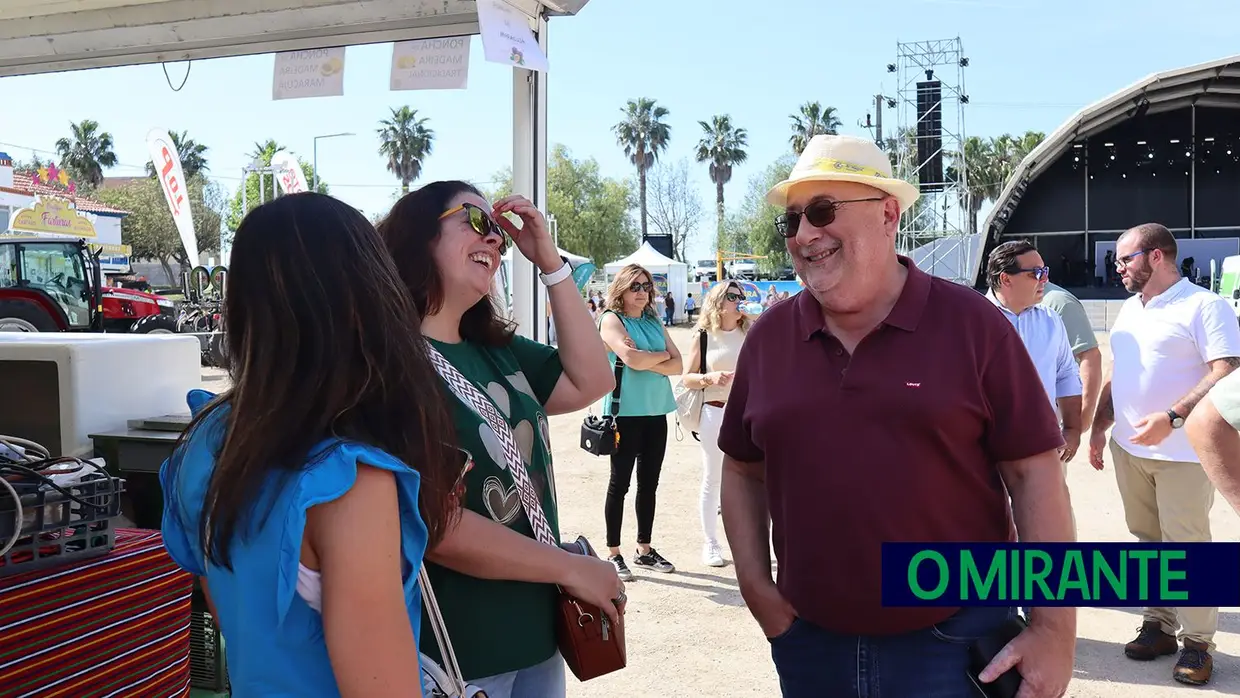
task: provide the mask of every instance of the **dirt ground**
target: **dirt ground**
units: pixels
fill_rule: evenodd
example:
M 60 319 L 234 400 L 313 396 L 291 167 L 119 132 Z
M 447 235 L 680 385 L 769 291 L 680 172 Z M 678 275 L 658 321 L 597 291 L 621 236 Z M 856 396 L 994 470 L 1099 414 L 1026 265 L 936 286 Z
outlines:
M 626 626 L 628 669 L 584 683 L 569 677 L 570 698 L 599 698 L 623 695 L 707 695 L 734 698 L 779 696 L 778 686 L 767 643 L 739 597 L 733 567 L 707 568 L 700 561 L 701 530 L 698 511 L 701 458 L 697 443 L 687 433 L 676 438 L 674 424 L 662 475 L 653 545 L 679 568 L 674 574 L 661 574 L 635 569 L 636 579 L 627 584 L 629 602 Z M 1125 659 L 1121 650 L 1140 624 L 1140 609 L 1080 609 L 1075 676 L 1067 695 L 1082 698 L 1162 698 L 1189 694 L 1207 696 L 1240 695 L 1240 608 L 1221 610 L 1213 681 L 1205 688 L 1182 686 L 1171 679 L 1174 657 L 1146 664 Z M 551 418 L 561 516 L 565 536 L 585 535 L 601 550 L 605 534 L 602 511 L 608 476 L 607 460 L 590 456 L 577 447 L 582 413 Z M 1081 540 L 1132 541 L 1127 530 L 1108 453 L 1106 470 L 1097 473 L 1088 464 L 1085 447 L 1069 467 L 1069 481 Z M 1212 512 L 1213 534 L 1217 541 L 1240 541 L 1240 518 L 1219 499 Z M 204 371 L 204 388 L 218 390 L 226 384 L 217 371 Z M 631 503 L 625 521 L 624 540 L 635 540 L 635 522 Z M 672 335 L 686 351 L 691 331 L 676 327 Z M 1109 351 L 1103 335 L 1104 360 L 1109 361 Z

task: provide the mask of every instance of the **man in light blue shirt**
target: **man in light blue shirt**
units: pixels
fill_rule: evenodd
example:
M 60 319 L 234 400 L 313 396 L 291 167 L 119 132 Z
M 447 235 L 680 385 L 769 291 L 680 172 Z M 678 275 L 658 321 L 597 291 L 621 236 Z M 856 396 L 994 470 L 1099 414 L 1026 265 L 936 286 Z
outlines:
M 1063 320 L 1055 313 L 1040 305 L 1050 270 L 1034 246 L 1026 241 L 1014 241 L 997 246 L 988 258 L 987 275 L 990 292 L 986 295 L 1012 323 L 1025 345 L 1041 379 L 1047 395 L 1061 419 L 1065 444 L 1061 457 L 1066 472 L 1066 464 L 1079 448 L 1082 431 L 1082 381 Z

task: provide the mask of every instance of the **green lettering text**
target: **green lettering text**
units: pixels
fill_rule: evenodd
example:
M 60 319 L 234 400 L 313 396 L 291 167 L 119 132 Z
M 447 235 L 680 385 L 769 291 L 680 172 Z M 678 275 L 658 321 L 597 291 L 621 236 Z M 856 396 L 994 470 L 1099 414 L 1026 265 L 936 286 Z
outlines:
M 1061 571 L 1058 589 L 1058 599 L 1063 601 L 1067 596 L 1067 591 L 1071 589 L 1080 592 L 1082 601 L 1089 601 L 1090 597 L 1088 584 L 1081 551 L 1077 550 L 1067 550 L 1065 556 L 1064 565 Z
M 1045 582 L 1045 578 L 1051 573 L 1052 561 L 1050 554 L 1042 550 L 1030 549 L 1024 549 L 1025 573 L 1023 598 L 1034 604 L 1038 601 L 1033 594 L 1033 588 L 1035 584 L 1041 589 L 1042 599 L 1053 600 L 1054 596 Z M 1035 566 L 1035 562 L 1041 564 Z
M 950 577 L 947 561 L 939 552 L 931 550 L 924 550 L 915 554 L 910 561 L 908 571 L 908 582 L 910 590 L 921 600 L 931 600 L 939 598 L 948 586 Z M 921 563 L 926 560 L 932 561 L 939 567 L 939 581 L 932 591 L 926 591 L 920 584 L 918 580 L 918 570 Z
M 1158 551 L 1154 550 L 1133 550 L 1128 552 L 1129 558 L 1137 561 L 1139 574 L 1138 578 L 1139 591 L 1137 599 L 1141 600 L 1149 600 L 1150 562 L 1158 556 Z
M 1170 570 L 1170 560 L 1182 560 L 1186 558 L 1186 552 L 1182 550 L 1162 550 L 1159 555 L 1160 567 L 1160 597 L 1164 600 L 1171 600 L 1184 601 L 1188 599 L 1187 591 L 1171 591 L 1169 585 L 1172 580 L 1181 581 L 1186 579 L 1186 570 Z
M 1118 600 L 1127 600 L 1127 560 L 1126 553 L 1122 552 L 1120 554 L 1118 578 L 1102 551 L 1094 550 L 1092 558 L 1093 573 L 1092 578 L 1092 594 L 1094 599 L 1100 599 L 1104 596 L 1101 587 L 1101 576 L 1106 578 Z
M 997 579 L 999 580 L 998 590 L 1001 595 L 1003 591 L 1002 580 L 1006 571 L 1006 557 L 1003 551 L 998 552 L 991 558 L 984 582 L 980 578 L 980 571 L 971 551 L 963 550 L 961 554 L 961 563 L 962 571 L 961 576 L 960 597 L 962 601 L 970 599 L 969 593 L 971 588 L 977 590 L 976 600 L 987 600 Z

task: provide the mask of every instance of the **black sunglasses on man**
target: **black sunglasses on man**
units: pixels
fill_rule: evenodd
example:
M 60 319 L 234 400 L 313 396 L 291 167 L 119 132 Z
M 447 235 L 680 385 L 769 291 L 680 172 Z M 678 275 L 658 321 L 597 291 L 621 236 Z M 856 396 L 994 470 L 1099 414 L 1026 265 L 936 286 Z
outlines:
M 805 218 L 813 227 L 823 227 L 832 223 L 835 219 L 837 210 L 844 204 L 864 202 L 881 201 L 886 197 L 872 197 L 863 199 L 841 200 L 819 199 L 806 206 L 803 212 L 787 211 L 776 218 L 775 225 L 777 231 L 783 238 L 792 238 L 796 236 L 801 219 Z

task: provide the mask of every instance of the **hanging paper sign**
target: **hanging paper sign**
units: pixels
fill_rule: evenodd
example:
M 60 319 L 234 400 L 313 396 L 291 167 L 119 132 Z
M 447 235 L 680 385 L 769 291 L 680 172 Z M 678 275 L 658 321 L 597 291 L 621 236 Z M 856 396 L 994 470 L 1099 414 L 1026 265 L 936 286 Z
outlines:
M 548 62 L 531 30 L 526 16 L 502 0 L 476 0 L 480 32 L 484 46 L 484 53 L 487 61 L 505 64 L 515 67 L 544 72 L 548 72 Z
M 303 171 L 299 162 L 290 152 L 283 150 L 274 154 L 271 159 L 271 167 L 276 170 L 276 179 L 285 194 L 303 193 L 310 190 Z
M 148 151 L 177 228 L 186 253 L 190 263 L 195 263 L 199 255 L 189 199 L 182 167 L 177 149 L 167 131 L 158 129 L 154 129 L 147 134 Z
M 345 47 L 328 48 L 276 53 L 274 63 L 273 100 L 336 96 L 343 96 L 343 78 L 345 66 Z
M 471 36 L 463 36 L 401 42 L 394 43 L 390 83 L 390 90 L 467 89 Z

